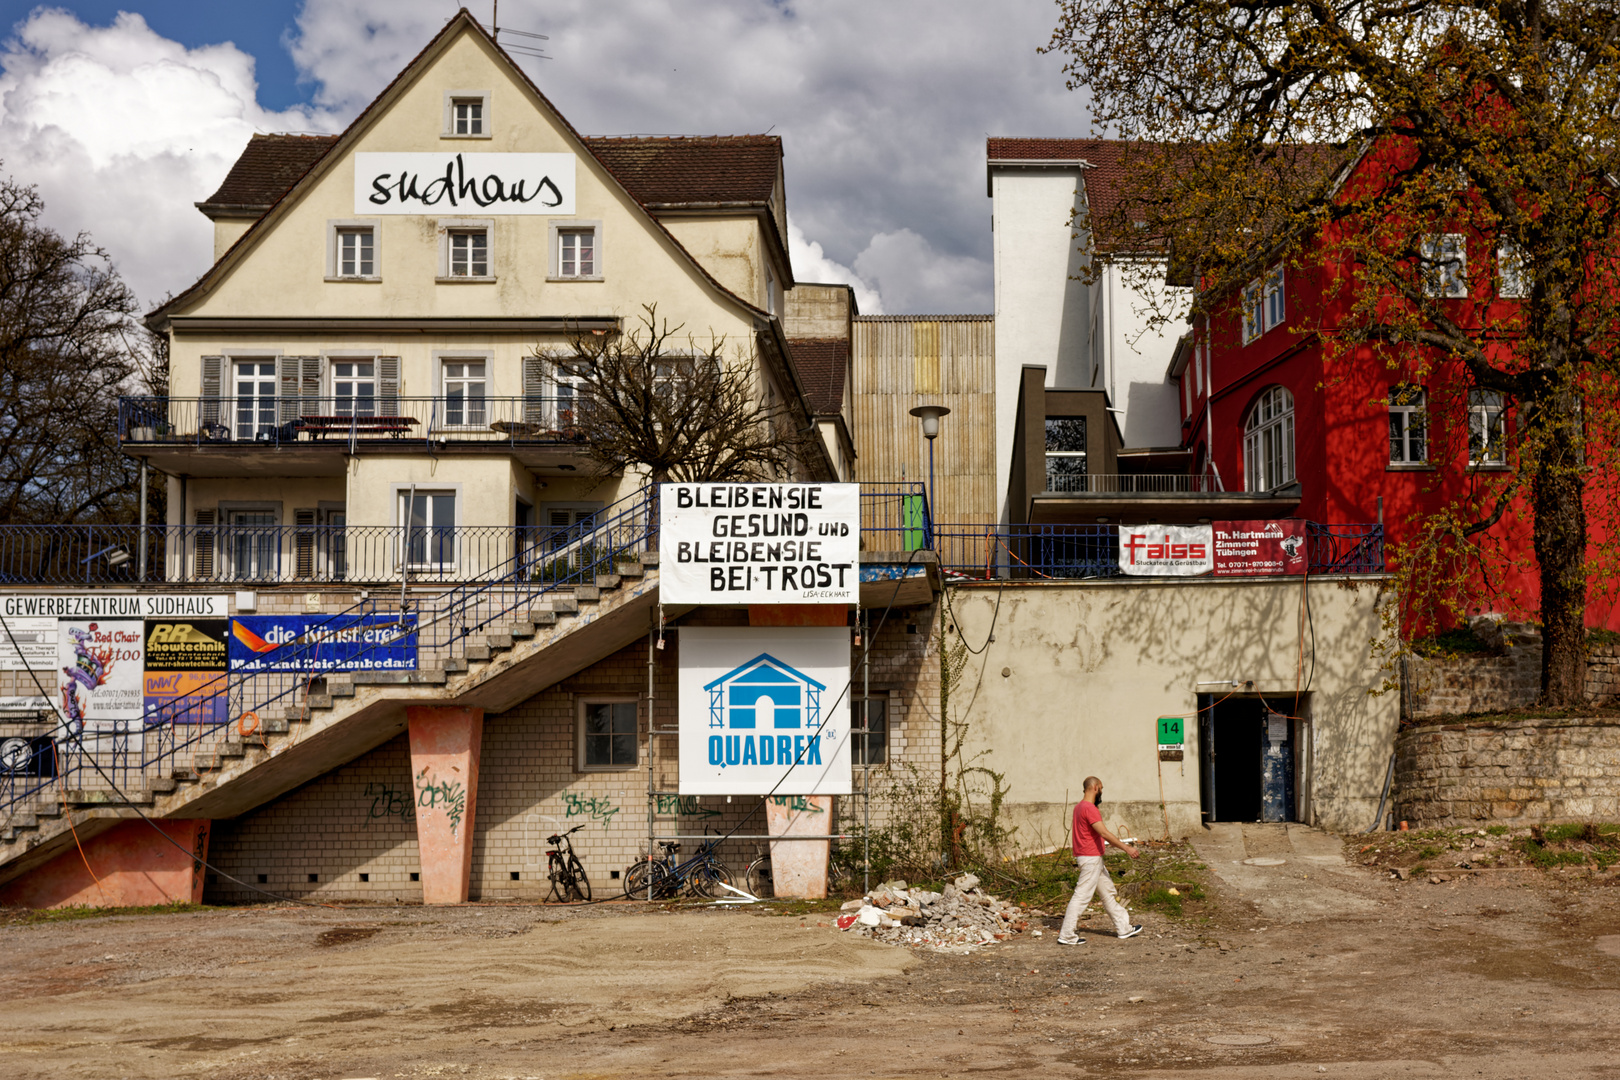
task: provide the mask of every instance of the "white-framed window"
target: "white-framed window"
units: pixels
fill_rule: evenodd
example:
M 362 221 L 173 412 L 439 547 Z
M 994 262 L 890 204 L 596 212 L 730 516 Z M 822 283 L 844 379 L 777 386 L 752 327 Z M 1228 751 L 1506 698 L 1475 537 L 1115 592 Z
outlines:
M 493 270 L 493 219 L 451 219 L 438 222 L 439 250 L 438 281 L 442 283 L 489 282 L 496 280 Z
M 608 771 L 634 769 L 639 763 L 638 721 L 639 703 L 634 696 L 584 697 L 579 702 L 578 728 L 580 771 Z
M 1422 386 L 1403 384 L 1390 387 L 1389 396 L 1389 459 L 1392 464 L 1419 464 L 1427 461 L 1427 419 L 1425 391 Z
M 1284 267 L 1281 263 L 1267 272 L 1263 284 L 1263 331 L 1268 331 L 1284 323 L 1286 319 L 1286 309 Z
M 1466 238 L 1461 233 L 1427 234 L 1420 240 L 1421 265 L 1423 276 L 1423 292 L 1425 296 L 1443 298 L 1464 298 L 1468 297 Z
M 1273 386 L 1262 393 L 1251 409 L 1245 425 L 1244 444 L 1245 486 L 1248 491 L 1271 491 L 1293 481 L 1295 477 L 1294 433 L 1294 402 L 1291 394 L 1285 387 Z
M 369 417 L 376 415 L 376 365 L 373 359 L 333 359 L 329 360 L 334 415 Z
M 460 90 L 445 91 L 443 138 L 490 138 L 489 95 L 488 91 Z
M 380 256 L 378 236 L 378 221 L 369 219 L 329 220 L 327 226 L 326 278 L 330 281 L 380 281 Z
M 602 224 L 595 221 L 569 220 L 561 223 L 553 221 L 549 226 L 550 246 L 550 279 L 574 281 L 583 280 L 597 281 L 603 278 Z
M 1256 339 L 1264 332 L 1262 307 L 1263 299 L 1263 283 L 1257 280 L 1244 287 L 1242 294 L 1242 338 L 1245 345 Z
M 261 359 L 238 359 L 232 363 L 231 378 L 233 405 L 233 437 L 238 440 L 270 439 L 274 437 L 277 425 L 276 406 L 277 381 L 275 361 Z
M 1514 242 L 1506 241 L 1498 247 L 1497 262 L 1499 284 L 1498 291 L 1500 297 L 1506 299 L 1526 299 L 1530 298 L 1532 281 L 1527 256 L 1523 249 Z
M 854 766 L 881 766 L 888 764 L 889 734 L 889 712 L 890 696 L 887 692 L 874 691 L 867 697 L 854 696 L 851 701 L 851 761 Z M 863 713 L 863 705 L 868 707 Z
M 400 490 L 398 507 L 399 519 L 405 530 L 404 544 L 406 562 L 411 569 L 441 571 L 456 564 L 456 492 L 446 490 Z
M 442 382 L 444 402 L 442 424 L 449 427 L 481 427 L 488 423 L 486 399 L 488 361 L 484 359 L 451 359 L 442 360 Z
M 1469 391 L 1469 465 L 1506 465 L 1505 448 L 1505 408 L 1501 392 L 1476 388 Z

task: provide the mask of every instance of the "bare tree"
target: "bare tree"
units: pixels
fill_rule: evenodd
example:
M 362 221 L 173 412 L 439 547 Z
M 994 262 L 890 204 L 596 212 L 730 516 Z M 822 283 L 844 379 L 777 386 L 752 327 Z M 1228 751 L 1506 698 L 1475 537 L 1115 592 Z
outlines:
M 1111 229 L 1138 232 L 1173 252 L 1195 283 L 1194 318 L 1233 318 L 1232 295 L 1267 264 L 1282 257 L 1321 290 L 1320 317 L 1297 331 L 1318 336 L 1325 364 L 1390 369 L 1400 383 L 1432 386 L 1431 431 L 1444 427 L 1454 448 L 1481 441 L 1499 472 L 1473 468 L 1465 451 L 1432 458 L 1448 509 L 1418 521 L 1398 567 L 1405 596 L 1421 584 L 1440 613 L 1461 614 L 1461 598 L 1491 586 L 1523 553 L 1510 534 L 1515 523 L 1529 521 L 1544 633 L 1542 703 L 1567 707 L 1583 700 L 1588 585 L 1615 581 L 1614 571 L 1594 574 L 1592 558 L 1613 560 L 1620 416 L 1614 391 L 1620 365 L 1620 21 L 1612 4 L 1526 0 L 1308 0 L 1186 3 L 1181 0 L 1060 0 L 1061 22 L 1048 49 L 1065 54 L 1071 87 L 1088 91 L 1094 124 L 1138 146 Z M 1469 417 L 1470 394 L 1498 411 Z M 1512 416 L 1512 437 L 1496 425 L 1500 415 Z
M 130 320 L 137 303 L 112 266 L 108 254 L 83 233 L 69 239 L 39 224 L 43 203 L 35 188 L 0 177 L 0 523 L 130 522 L 137 512 L 135 468 L 120 450 L 117 435 L 117 395 L 145 389 L 143 360 L 147 347 Z
M 705 345 L 658 317 L 655 305 L 645 305 L 637 327 L 627 332 L 574 335 L 566 352 L 546 354 L 556 383 L 571 387 L 574 398 L 569 426 L 583 444 L 603 476 L 637 466 L 647 469 L 651 482 L 756 481 L 790 478 L 809 448 L 810 424 L 761 370 L 756 349 L 740 350 L 729 356 L 725 337 L 713 335 Z

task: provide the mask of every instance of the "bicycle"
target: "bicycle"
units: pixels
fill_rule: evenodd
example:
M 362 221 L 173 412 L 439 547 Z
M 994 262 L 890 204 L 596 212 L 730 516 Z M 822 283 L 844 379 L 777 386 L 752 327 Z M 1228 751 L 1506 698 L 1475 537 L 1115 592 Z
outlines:
M 733 877 L 730 871 L 714 854 L 720 839 L 704 841 L 690 859 L 676 865 L 673 857 L 680 851 L 680 843 L 671 841 L 658 843 L 663 853 L 661 858 L 644 858 L 631 865 L 624 874 L 625 896 L 632 899 L 667 899 L 675 897 L 685 890 L 695 897 L 714 898 L 726 892 L 721 886 L 732 886 Z
M 551 884 L 550 896 L 558 901 L 567 902 L 571 900 L 586 901 L 591 900 L 591 889 L 588 877 L 569 840 L 570 835 L 585 827 L 583 823 L 565 832 L 548 837 L 546 842 L 552 847 L 547 851 L 549 876 Z
M 747 891 L 759 899 L 770 899 L 774 897 L 774 888 L 769 847 L 756 844 L 756 856 L 745 869 L 744 880 Z

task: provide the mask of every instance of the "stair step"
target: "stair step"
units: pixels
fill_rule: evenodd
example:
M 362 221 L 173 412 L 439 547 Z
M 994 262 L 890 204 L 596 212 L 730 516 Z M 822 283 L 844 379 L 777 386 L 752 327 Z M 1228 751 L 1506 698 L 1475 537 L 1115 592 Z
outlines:
M 622 575 L 618 574 L 599 574 L 595 576 L 595 584 L 598 589 L 603 590 L 611 590 L 619 588 L 622 582 Z
M 70 805 L 85 806 L 117 806 L 126 805 L 126 801 L 111 791 L 89 790 L 68 790 L 66 794 L 66 803 Z M 128 796 L 128 804 L 150 806 L 154 800 L 151 790 L 144 789 L 126 790 L 124 794 Z
M 333 708 L 333 699 L 332 695 L 323 693 L 317 694 L 311 693 L 307 699 L 307 704 L 310 709 L 318 709 L 327 710 Z
M 557 615 L 566 614 L 576 614 L 579 609 L 578 597 L 558 597 L 551 600 L 537 610 L 548 610 Z
M 13 832 L 24 829 L 36 829 L 38 824 L 36 816 L 32 813 L 23 812 L 11 815 L 6 827 Z
M 595 602 L 600 600 L 602 591 L 599 587 L 592 585 L 578 585 L 573 588 L 573 597 L 576 602 Z
M 326 692 L 329 697 L 352 697 L 355 693 L 355 682 L 351 679 L 346 679 L 341 681 L 333 680 L 328 681 Z
M 557 612 L 550 610 L 537 610 L 530 612 L 531 625 L 537 628 L 554 626 L 557 621 Z
M 152 791 L 159 794 L 168 794 L 174 792 L 179 786 L 178 781 L 171 777 L 167 778 L 158 777 L 147 779 Z
M 228 739 L 222 745 L 219 751 L 220 757 L 239 758 L 244 755 L 246 747 L 242 741 Z
M 195 769 L 173 769 L 170 775 L 174 780 L 182 782 L 194 782 L 201 778 Z
M 492 649 L 503 651 L 512 649 L 514 645 L 514 636 L 509 633 L 487 633 L 485 637 L 485 643 Z
M 532 621 L 521 621 L 512 624 L 510 631 L 511 635 L 514 639 L 528 639 L 534 637 L 536 633 L 536 624 Z
M 492 650 L 488 645 L 476 643 L 470 639 L 464 648 L 464 655 L 468 661 L 487 661 L 491 658 Z
M 618 563 L 617 568 L 618 576 L 623 577 L 633 577 L 638 578 L 645 575 L 646 569 L 641 561 L 625 563 Z
M 288 721 L 284 719 L 277 719 L 263 722 L 262 730 L 268 735 L 280 735 L 288 733 L 290 729 L 290 725 Z
M 467 671 L 469 666 L 467 660 L 463 658 L 451 657 L 444 660 L 440 669 L 443 673 L 462 673 Z
M 379 671 L 354 673 L 355 683 L 365 685 L 397 685 L 442 684 L 446 681 L 446 672 L 444 668 L 433 667 L 415 671 Z M 461 661 L 446 661 L 447 665 Z M 456 670 L 466 670 L 464 665 Z
M 638 557 L 641 564 L 645 567 L 658 567 L 660 559 L 660 553 L 657 551 L 647 551 L 641 553 Z

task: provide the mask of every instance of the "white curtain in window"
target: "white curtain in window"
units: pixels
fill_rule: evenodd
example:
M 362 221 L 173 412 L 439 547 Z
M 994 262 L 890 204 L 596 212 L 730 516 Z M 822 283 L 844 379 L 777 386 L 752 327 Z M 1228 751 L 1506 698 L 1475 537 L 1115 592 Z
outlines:
M 1291 394 L 1285 387 L 1275 386 L 1265 391 L 1256 402 L 1245 425 L 1244 454 L 1246 489 L 1252 491 L 1271 491 L 1295 480 L 1294 441 L 1294 402 Z

